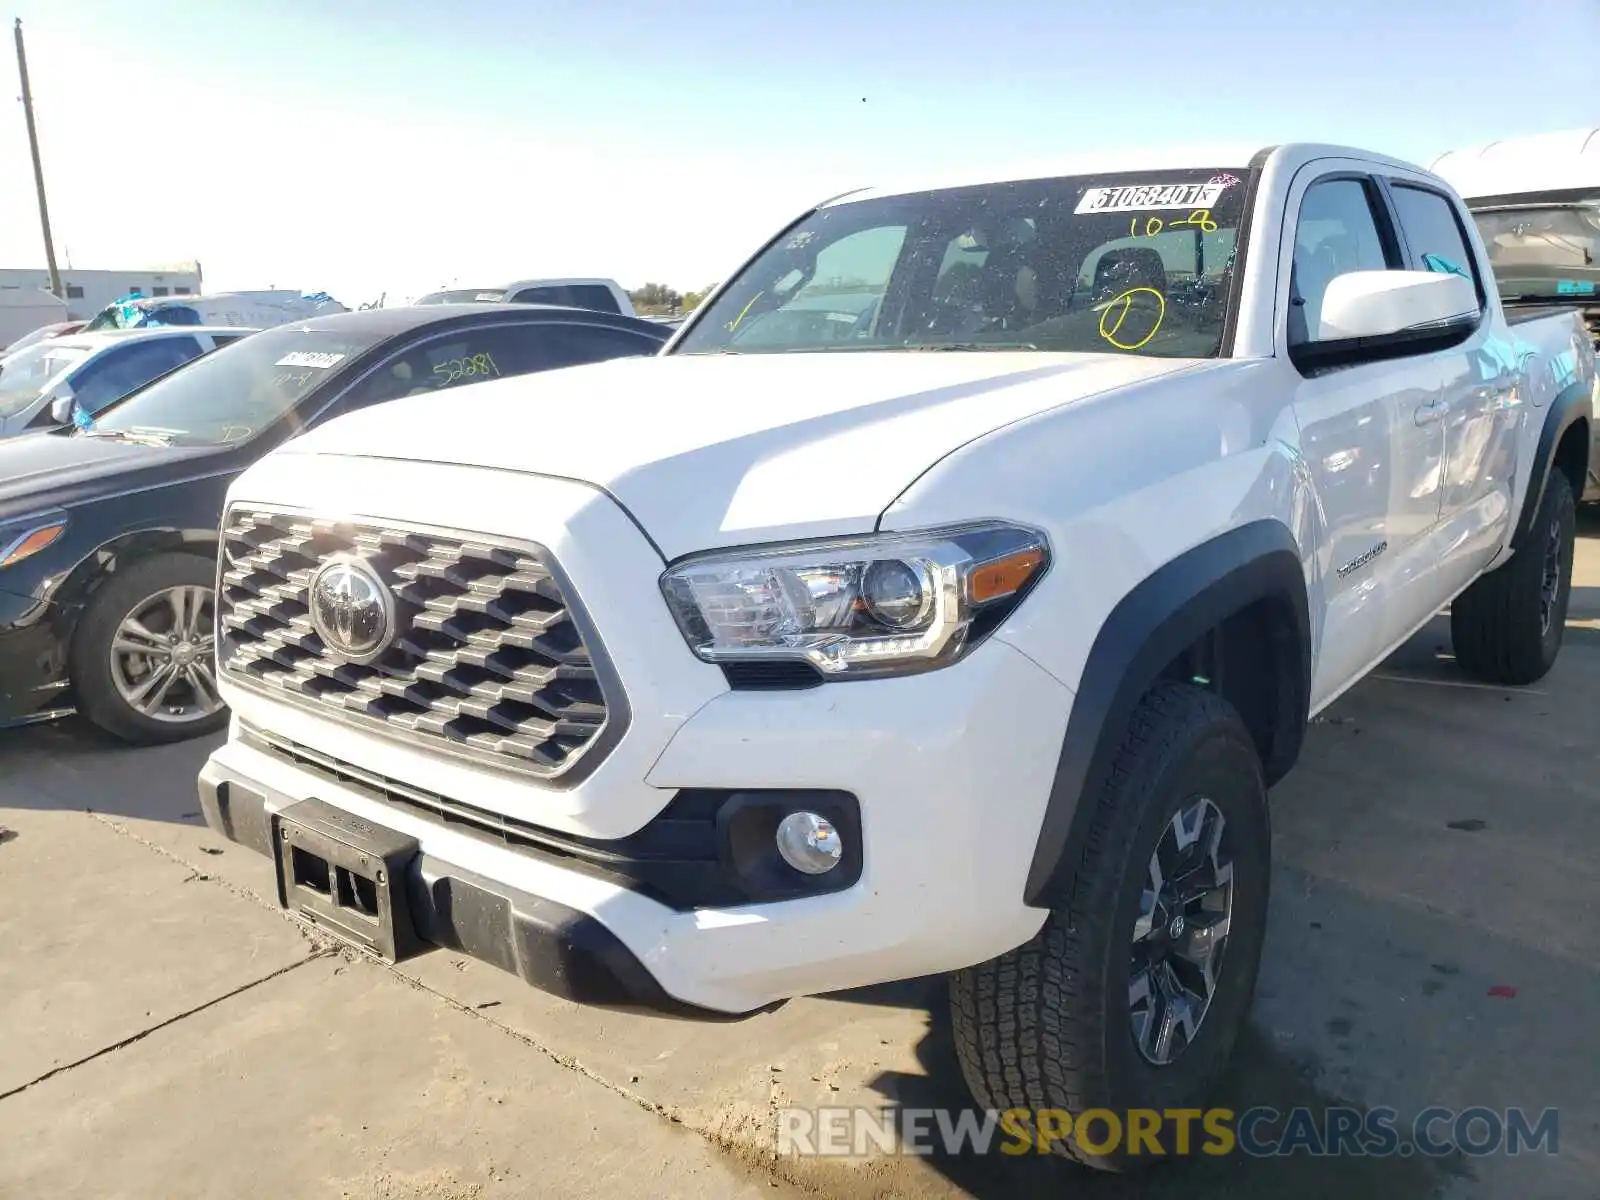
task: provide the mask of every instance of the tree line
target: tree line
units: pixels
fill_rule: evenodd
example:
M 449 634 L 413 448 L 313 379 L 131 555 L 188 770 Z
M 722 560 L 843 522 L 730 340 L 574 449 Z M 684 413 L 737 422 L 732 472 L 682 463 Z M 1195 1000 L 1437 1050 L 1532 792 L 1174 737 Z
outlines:
M 717 285 L 713 284 L 695 291 L 682 293 L 666 285 L 655 283 L 647 283 L 641 287 L 628 291 L 629 298 L 638 312 L 653 315 L 677 315 L 692 312 Z

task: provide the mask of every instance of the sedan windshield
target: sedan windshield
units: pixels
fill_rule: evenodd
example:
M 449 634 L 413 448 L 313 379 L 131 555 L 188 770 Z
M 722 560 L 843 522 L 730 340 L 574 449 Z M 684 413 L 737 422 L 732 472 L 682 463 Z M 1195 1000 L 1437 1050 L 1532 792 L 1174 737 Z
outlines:
M 1242 168 L 1043 179 L 895 195 L 831 204 L 805 217 L 755 259 L 697 319 L 673 352 L 687 354 L 877 350 L 1020 350 L 1131 353 L 1169 357 L 1211 357 L 1219 352 L 1244 205 Z
M 43 342 L 19 351 L 0 360 L 0 419 L 12 416 L 27 409 L 54 379 L 76 367 L 94 352 L 90 347 Z
M 1500 292 L 1508 298 L 1540 298 L 1600 301 L 1600 197 L 1577 192 L 1517 198 L 1517 202 L 1474 206 L 1473 215 L 1486 248 Z
M 250 335 L 160 379 L 94 419 L 83 433 L 88 436 L 122 436 L 186 446 L 219 446 L 243 443 L 290 416 L 297 408 L 385 335 L 376 330 L 336 331 L 309 330 L 301 326 L 285 326 Z

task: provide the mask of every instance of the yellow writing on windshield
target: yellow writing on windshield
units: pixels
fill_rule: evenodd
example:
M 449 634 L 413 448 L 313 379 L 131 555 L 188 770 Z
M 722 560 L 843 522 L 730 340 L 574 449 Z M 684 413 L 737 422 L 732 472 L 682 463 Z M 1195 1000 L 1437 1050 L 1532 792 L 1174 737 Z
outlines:
M 1208 209 L 1200 209 L 1190 213 L 1188 217 L 1167 222 L 1158 217 L 1152 216 L 1145 219 L 1142 231 L 1139 226 L 1139 218 L 1131 217 L 1129 237 L 1153 237 L 1162 232 L 1184 228 L 1195 228 L 1204 233 L 1216 233 L 1219 227 Z
M 1150 287 L 1134 287 L 1116 296 L 1102 308 L 1099 324 L 1099 332 L 1103 339 L 1118 349 L 1129 351 L 1140 349 L 1153 338 L 1164 320 L 1166 302 L 1162 292 Z M 1148 312 L 1153 302 L 1154 319 L 1147 333 L 1137 341 L 1121 341 L 1123 327 L 1131 310 L 1138 304 Z

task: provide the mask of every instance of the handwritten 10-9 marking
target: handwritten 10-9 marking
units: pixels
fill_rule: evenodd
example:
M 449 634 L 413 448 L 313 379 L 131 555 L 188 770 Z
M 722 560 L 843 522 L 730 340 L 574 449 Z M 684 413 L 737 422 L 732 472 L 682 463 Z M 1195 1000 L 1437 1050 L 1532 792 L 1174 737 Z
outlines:
M 1138 227 L 1139 220 L 1136 216 L 1130 220 L 1130 237 L 1152 237 L 1164 231 L 1186 228 L 1195 228 L 1204 233 L 1216 233 L 1219 227 L 1207 209 L 1193 211 L 1187 218 L 1166 223 L 1159 217 L 1153 216 L 1146 218 L 1142 235 Z

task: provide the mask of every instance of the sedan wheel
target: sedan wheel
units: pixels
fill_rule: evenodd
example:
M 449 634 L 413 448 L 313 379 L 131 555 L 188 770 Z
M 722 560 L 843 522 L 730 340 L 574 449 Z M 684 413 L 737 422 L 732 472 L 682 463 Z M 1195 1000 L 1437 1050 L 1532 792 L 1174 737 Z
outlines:
M 129 706 L 156 721 L 181 723 L 202 720 L 220 711 L 223 706 L 215 680 L 214 593 L 209 587 L 177 586 L 149 596 L 126 615 L 119 625 L 111 647 L 111 677 L 120 695 Z
M 219 690 L 215 662 L 215 561 L 195 554 L 168 551 L 124 565 L 95 592 L 74 634 L 68 663 L 78 712 L 102 729 L 129 743 L 141 745 L 175 742 L 220 730 L 229 718 Z

